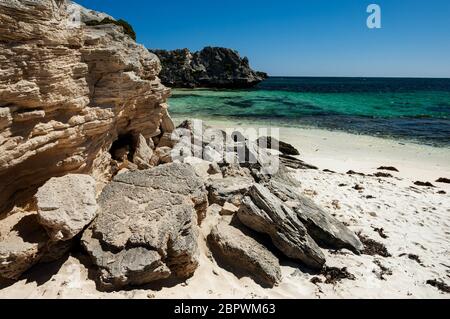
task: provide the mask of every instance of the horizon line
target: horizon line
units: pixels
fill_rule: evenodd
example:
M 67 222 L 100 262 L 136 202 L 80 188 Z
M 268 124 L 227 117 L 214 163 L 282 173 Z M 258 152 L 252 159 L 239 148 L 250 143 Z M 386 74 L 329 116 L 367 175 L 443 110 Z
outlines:
M 329 76 L 323 75 L 325 76 L 321 76 L 313 75 L 315 76 L 307 75 L 268 75 L 269 78 L 350 78 L 371 79 L 441 79 L 450 80 L 450 77 L 441 77 L 421 76 Z

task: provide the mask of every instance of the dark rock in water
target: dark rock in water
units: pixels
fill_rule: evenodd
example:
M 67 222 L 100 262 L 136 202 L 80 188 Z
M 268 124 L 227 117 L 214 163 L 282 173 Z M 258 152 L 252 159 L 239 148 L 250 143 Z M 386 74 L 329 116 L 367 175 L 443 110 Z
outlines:
M 89 254 L 93 262 L 98 268 L 98 283 L 102 289 L 120 289 L 126 286 L 140 285 L 172 276 L 179 278 L 187 278 L 193 274 L 198 264 L 198 252 L 197 239 L 199 230 L 198 223 L 206 214 L 207 204 L 207 196 L 203 181 L 196 174 L 193 168 L 187 164 L 174 163 L 159 166 L 150 170 L 129 172 L 116 176 L 114 180 L 106 186 L 99 198 L 100 211 L 96 220 L 83 234 L 82 245 Z
M 323 172 L 335 174 L 336 172 L 332 170 L 328 169 L 324 169 Z
M 377 169 L 379 170 L 384 170 L 398 172 L 400 171 L 396 168 L 391 166 L 382 166 Z
M 226 265 L 226 268 L 230 268 L 238 275 L 246 275 L 251 277 L 258 283 L 265 287 L 272 287 L 281 281 L 281 271 L 278 259 L 264 246 L 254 239 L 250 237 L 240 229 L 230 224 L 223 219 L 218 225 L 213 228 L 208 238 L 208 244 L 212 251 L 217 261 Z
M 441 190 L 442 191 L 438 191 L 438 194 L 443 195 L 447 194 L 445 191 Z
M 450 179 L 446 178 L 439 178 L 439 179 L 435 181 L 438 183 L 445 183 L 450 184 Z
M 286 205 L 266 188 L 258 184 L 254 184 L 250 189 L 247 196 L 242 200 L 242 204 L 237 215 L 240 221 L 246 226 L 260 233 L 266 234 L 270 236 L 274 245 L 288 257 L 301 261 L 306 265 L 314 269 L 321 269 L 325 263 L 325 256 L 315 241 L 311 238 L 302 222 L 298 219 L 297 214 Z
M 358 253 L 363 250 L 364 247 L 356 235 L 351 231 L 342 223 L 326 212 L 311 200 L 295 191 L 292 186 L 288 186 L 279 182 L 272 180 L 267 185 L 270 191 L 283 201 L 294 210 L 297 216 L 307 229 L 310 236 L 317 242 L 336 249 L 346 248 Z
M 206 47 L 200 51 L 192 53 L 187 49 L 180 49 L 171 51 L 163 50 L 149 50 L 158 56 L 162 64 L 162 70 L 159 76 L 164 84 L 170 87 L 183 88 L 209 87 L 218 88 L 249 88 L 256 85 L 268 77 L 266 73 L 253 71 L 250 67 L 247 57 L 241 58 L 235 50 L 217 47 Z
M 424 187 L 435 187 L 432 183 L 428 182 L 425 182 L 418 181 L 414 182 L 414 185 Z
M 269 136 L 270 137 L 260 137 L 257 141 L 257 146 L 262 147 L 270 149 L 276 149 L 282 153 L 282 154 L 289 155 L 297 156 L 300 155 L 299 151 L 293 146 L 291 144 L 280 141 L 274 138 Z

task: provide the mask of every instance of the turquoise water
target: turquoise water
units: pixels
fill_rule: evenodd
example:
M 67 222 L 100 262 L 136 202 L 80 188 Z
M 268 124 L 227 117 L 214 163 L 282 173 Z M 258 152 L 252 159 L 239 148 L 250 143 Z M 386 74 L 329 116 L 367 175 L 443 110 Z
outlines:
M 171 113 L 178 117 L 188 117 L 224 119 L 236 121 L 242 120 L 269 123 L 273 125 L 282 125 L 303 127 L 308 126 L 365 134 L 413 140 L 423 143 L 442 146 L 450 146 L 450 79 L 387 79 L 325 78 L 271 78 L 252 90 L 174 90 L 170 101 Z

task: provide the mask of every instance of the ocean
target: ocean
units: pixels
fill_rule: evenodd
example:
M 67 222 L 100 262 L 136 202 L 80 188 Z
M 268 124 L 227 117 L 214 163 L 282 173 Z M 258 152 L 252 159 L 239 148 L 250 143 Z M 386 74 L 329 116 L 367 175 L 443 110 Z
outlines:
M 345 131 L 353 133 L 413 141 L 434 146 L 450 147 L 450 79 L 374 78 L 325 78 L 303 77 L 271 77 L 253 89 L 247 90 L 213 90 L 209 89 L 181 90 L 174 90 L 170 102 L 171 114 L 178 118 L 192 118 L 224 120 L 237 122 L 242 121 L 270 126 L 311 127 Z

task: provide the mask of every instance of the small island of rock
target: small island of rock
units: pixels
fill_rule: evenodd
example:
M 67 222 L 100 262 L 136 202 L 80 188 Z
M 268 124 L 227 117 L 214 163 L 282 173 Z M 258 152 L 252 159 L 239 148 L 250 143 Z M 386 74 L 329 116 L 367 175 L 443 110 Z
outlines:
M 149 50 L 158 56 L 161 61 L 162 67 L 162 71 L 160 77 L 163 83 L 168 86 L 178 88 L 196 88 L 200 87 L 217 88 L 249 88 L 253 87 L 268 77 L 267 73 L 254 71 L 250 67 L 248 57 L 241 58 L 237 51 L 230 49 L 218 47 L 206 47 L 200 51 L 192 53 L 187 49 L 180 49 L 171 51 L 163 50 Z

